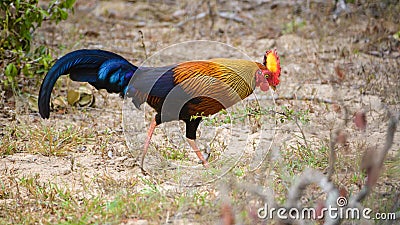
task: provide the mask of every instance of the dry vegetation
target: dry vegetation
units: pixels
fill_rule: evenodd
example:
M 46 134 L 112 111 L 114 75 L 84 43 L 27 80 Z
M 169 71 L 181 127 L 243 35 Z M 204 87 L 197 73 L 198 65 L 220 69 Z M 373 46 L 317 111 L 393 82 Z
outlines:
M 95 99 L 94 105 L 82 107 L 68 105 L 66 97 L 68 90 L 77 90 L 80 85 L 65 78 L 57 83 L 53 96 L 54 112 L 49 120 L 42 120 L 37 113 L 36 100 L 39 86 L 21 86 L 21 95 L 2 90 L 0 106 L 0 224 L 165 224 L 248 224 L 268 224 L 272 222 L 257 219 L 257 209 L 267 202 L 271 205 L 288 205 L 301 202 L 302 206 L 320 207 L 328 196 L 323 192 L 324 186 L 313 185 L 305 187 L 306 179 L 294 182 L 305 171 L 321 181 L 326 175 L 337 188 L 339 195 L 352 199 L 369 184 L 372 188 L 361 204 L 377 212 L 400 212 L 400 136 L 395 131 L 387 132 L 390 118 L 398 116 L 400 93 L 400 20 L 400 4 L 396 1 L 348 1 L 347 10 L 338 15 L 334 14 L 334 1 L 189 1 L 185 0 L 143 1 L 77 1 L 74 15 L 58 25 L 47 25 L 36 32 L 35 41 L 52 47 L 56 56 L 81 48 L 99 48 L 112 51 L 122 55 L 134 64 L 140 64 L 153 54 L 170 45 L 190 40 L 211 40 L 223 42 L 239 49 L 259 62 L 266 49 L 276 48 L 280 55 L 283 72 L 281 84 L 273 97 L 259 94 L 259 101 L 272 109 L 267 113 L 249 115 L 249 123 L 256 127 L 248 132 L 258 135 L 265 128 L 273 130 L 268 140 L 273 141 L 264 151 L 266 159 L 257 166 L 247 166 L 252 160 L 245 155 L 222 179 L 196 187 L 184 187 L 173 183 L 181 177 L 172 170 L 149 176 L 143 175 L 137 165 L 136 152 L 126 144 L 122 114 L 123 102 L 118 96 L 88 88 Z M 153 155 L 157 148 L 169 160 L 189 161 L 187 146 L 181 141 L 168 140 L 168 129 L 160 129 L 153 141 Z M 203 146 L 213 139 L 212 148 L 217 151 L 224 148 L 224 132 L 209 136 L 205 124 L 200 130 Z M 341 221 L 346 224 L 395 224 L 399 221 L 351 221 Z M 394 141 L 387 155 L 382 153 L 388 134 L 394 134 Z M 373 160 L 386 155 L 380 175 L 371 172 L 380 163 Z M 142 144 L 144 131 L 126 135 Z M 241 146 L 238 142 L 244 141 L 237 137 L 230 146 Z M 154 157 L 149 157 L 146 162 L 151 164 Z M 305 188 L 301 197 L 295 195 Z M 255 100 L 251 99 L 245 101 L 251 105 Z M 181 52 L 176 52 L 176 58 L 181 57 Z M 202 173 L 198 167 L 193 173 Z M 324 221 L 307 221 L 316 224 Z M 298 189 L 292 190 L 296 182 Z M 243 125 L 239 122 L 232 127 Z

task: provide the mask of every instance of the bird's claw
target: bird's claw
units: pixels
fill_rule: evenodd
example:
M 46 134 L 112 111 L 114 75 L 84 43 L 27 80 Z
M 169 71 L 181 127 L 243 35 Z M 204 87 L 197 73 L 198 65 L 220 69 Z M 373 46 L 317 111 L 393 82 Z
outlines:
M 206 152 L 204 152 L 202 153 L 204 160 L 204 162 L 201 160 L 200 159 L 198 163 L 201 164 L 205 165 L 206 163 L 208 166 L 208 160 L 210 156 L 210 153 Z
M 146 176 L 150 174 L 145 170 L 142 168 L 141 167 L 141 171 L 144 176 Z

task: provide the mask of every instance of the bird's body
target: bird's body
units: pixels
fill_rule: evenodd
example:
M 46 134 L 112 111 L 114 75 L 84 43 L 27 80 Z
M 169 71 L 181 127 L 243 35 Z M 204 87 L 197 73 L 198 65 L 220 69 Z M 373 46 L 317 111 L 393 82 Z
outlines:
M 153 69 L 143 68 L 138 68 L 130 85 L 134 87 L 135 91 L 124 93 L 128 96 L 132 98 L 138 108 L 145 101 L 160 114 L 163 107 L 166 107 L 164 112 L 173 115 L 165 115 L 159 123 L 179 119 L 184 120 L 200 114 L 206 116 L 214 114 L 218 112 L 222 109 L 227 108 L 250 95 L 253 91 L 255 87 L 255 78 L 254 74 L 259 70 L 258 64 L 247 60 L 227 59 L 213 59 L 205 61 L 190 61 L 171 66 Z M 169 99 L 169 105 L 165 105 L 164 102 Z M 179 112 L 173 112 L 173 109 L 179 109 Z M 156 82 L 161 79 L 164 82 Z M 163 86 L 162 90 L 159 86 Z
M 144 156 L 147 150 L 154 128 L 161 123 L 176 120 L 183 120 L 186 124 L 186 133 L 189 143 L 203 163 L 207 163 L 200 153 L 194 142 L 198 125 L 201 121 L 201 117 L 192 117 L 200 115 L 205 116 L 214 114 L 237 103 L 251 94 L 257 86 L 266 91 L 269 86 L 275 86 L 279 84 L 278 78 L 280 73 L 279 59 L 276 52 L 268 51 L 264 59 L 264 64 L 240 59 L 226 59 L 222 58 L 199 61 L 190 61 L 162 67 L 136 67 L 120 56 L 110 52 L 99 50 L 79 50 L 70 53 L 59 59 L 46 76 L 42 84 L 39 95 L 39 112 L 43 118 L 48 118 L 50 111 L 50 95 L 54 85 L 59 76 L 69 73 L 72 80 L 89 83 L 98 89 L 105 89 L 109 92 L 116 93 L 132 98 L 134 105 L 139 108 L 146 101 L 157 113 L 152 122 L 145 145 Z

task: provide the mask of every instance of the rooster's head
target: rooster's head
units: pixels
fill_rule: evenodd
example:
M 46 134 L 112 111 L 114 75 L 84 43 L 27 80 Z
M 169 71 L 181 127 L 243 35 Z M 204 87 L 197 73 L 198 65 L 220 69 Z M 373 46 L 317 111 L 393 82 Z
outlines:
M 279 79 L 281 71 L 280 62 L 279 57 L 276 50 L 267 50 L 264 56 L 263 63 L 263 65 L 259 64 L 260 69 L 259 72 L 258 76 L 256 76 L 256 85 L 260 87 L 262 91 L 267 91 L 271 86 L 273 90 L 275 90 L 277 85 L 280 83 Z
M 267 68 L 269 73 L 267 79 L 270 86 L 275 90 L 276 86 L 280 84 L 279 78 L 281 73 L 280 60 L 278 55 L 276 49 L 274 50 L 269 50 L 265 52 L 263 63 Z

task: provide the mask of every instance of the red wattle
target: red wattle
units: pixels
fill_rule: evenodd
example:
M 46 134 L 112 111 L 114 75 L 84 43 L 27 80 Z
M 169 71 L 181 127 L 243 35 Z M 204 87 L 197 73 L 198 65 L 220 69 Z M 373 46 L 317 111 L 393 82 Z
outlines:
M 261 91 L 264 91 L 265 92 L 269 90 L 269 86 L 268 82 L 262 82 L 261 84 L 260 82 L 260 87 Z

